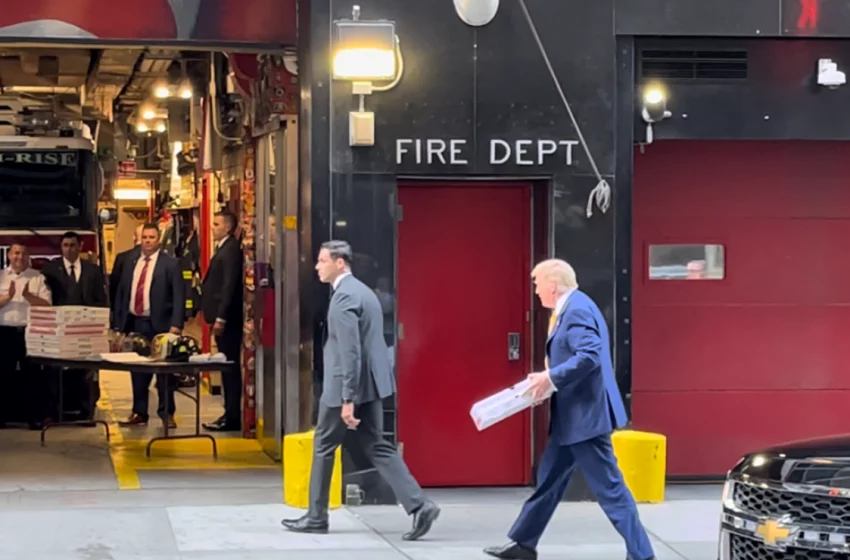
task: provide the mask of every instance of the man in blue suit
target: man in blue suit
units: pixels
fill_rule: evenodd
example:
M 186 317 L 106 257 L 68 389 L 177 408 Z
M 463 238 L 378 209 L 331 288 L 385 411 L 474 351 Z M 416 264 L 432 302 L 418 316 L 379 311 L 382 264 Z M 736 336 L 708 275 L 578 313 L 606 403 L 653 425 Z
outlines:
M 578 290 L 575 272 L 567 262 L 553 258 L 539 264 L 531 271 L 542 306 L 553 310 L 546 345 L 546 372 L 529 374 L 530 392 L 536 403 L 542 402 L 553 389 L 548 443 L 541 458 L 536 489 L 525 503 L 519 516 L 508 534 L 511 542 L 504 546 L 484 549 L 486 554 L 498 558 L 516 560 L 536 560 L 538 541 L 562 498 L 574 469 L 581 468 L 590 488 L 604 512 L 625 541 L 628 560 L 652 560 L 654 555 L 648 536 L 640 521 L 635 501 L 624 481 L 612 448 L 611 433 L 627 423 L 626 413 L 614 376 L 606 321 L 596 305 L 585 293 Z
M 112 328 L 125 333 L 138 333 L 149 341 L 158 334 L 167 333 L 180 334 L 183 328 L 185 308 L 184 283 L 177 259 L 160 251 L 160 234 L 156 224 L 147 224 L 142 228 L 140 250 L 131 254 L 123 267 L 115 291 L 115 299 L 112 310 Z M 133 406 L 132 413 L 126 421 L 120 422 L 121 426 L 144 426 L 148 423 L 149 389 L 152 378 L 152 373 L 132 372 Z M 174 395 L 177 383 L 176 377 L 169 374 L 158 374 L 156 383 L 159 402 L 157 414 L 171 428 L 177 427 L 174 420 L 175 408 Z

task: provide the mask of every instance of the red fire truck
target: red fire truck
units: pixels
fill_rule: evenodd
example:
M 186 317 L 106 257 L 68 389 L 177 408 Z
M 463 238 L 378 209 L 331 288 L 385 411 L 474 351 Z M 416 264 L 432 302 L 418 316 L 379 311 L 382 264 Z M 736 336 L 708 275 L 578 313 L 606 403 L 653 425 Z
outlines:
M 65 231 L 75 231 L 80 235 L 84 251 L 96 255 L 98 250 L 98 227 L 97 202 L 103 183 L 103 171 L 96 154 L 96 146 L 89 127 L 81 122 L 64 124 L 57 119 L 31 112 L 20 99 L 0 97 L 0 268 L 7 266 L 6 252 L 13 242 L 23 243 L 28 247 L 34 268 L 40 268 L 43 261 L 60 255 L 60 238 Z

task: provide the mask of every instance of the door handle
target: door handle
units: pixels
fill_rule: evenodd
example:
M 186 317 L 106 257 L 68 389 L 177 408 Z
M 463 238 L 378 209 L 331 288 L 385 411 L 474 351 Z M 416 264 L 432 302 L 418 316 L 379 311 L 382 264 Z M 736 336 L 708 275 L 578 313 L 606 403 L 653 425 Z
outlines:
M 508 333 L 508 361 L 516 361 L 520 360 L 520 333 L 516 332 Z

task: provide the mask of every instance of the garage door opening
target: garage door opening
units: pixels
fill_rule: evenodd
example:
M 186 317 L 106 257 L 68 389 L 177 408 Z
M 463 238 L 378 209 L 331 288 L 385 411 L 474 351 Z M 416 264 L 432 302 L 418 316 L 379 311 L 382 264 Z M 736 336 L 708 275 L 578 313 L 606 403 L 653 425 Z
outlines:
M 850 329 L 850 254 L 841 248 L 850 235 L 850 198 L 846 170 L 850 147 L 847 142 L 732 142 L 685 141 L 656 143 L 635 156 L 633 254 L 634 263 L 633 418 L 635 427 L 659 432 L 669 436 L 669 475 L 684 477 L 722 476 L 743 453 L 784 440 L 847 432 L 850 377 L 847 372 L 846 337 Z

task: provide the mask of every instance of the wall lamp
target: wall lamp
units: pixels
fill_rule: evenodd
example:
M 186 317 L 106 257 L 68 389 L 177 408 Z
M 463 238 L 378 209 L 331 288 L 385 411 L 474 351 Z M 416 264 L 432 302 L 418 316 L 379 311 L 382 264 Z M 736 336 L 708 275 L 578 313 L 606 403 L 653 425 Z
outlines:
M 365 110 L 365 96 L 377 92 L 386 91 L 396 86 L 402 77 L 404 65 L 398 37 L 395 32 L 395 23 L 387 20 L 366 21 L 360 19 L 360 6 L 354 5 L 351 20 L 339 20 L 334 22 L 334 35 L 332 73 L 333 79 L 352 82 L 352 94 L 359 96 L 359 110 L 349 112 L 349 146 L 373 146 L 375 141 L 375 126 L 374 113 Z M 389 84 L 379 86 L 372 83 L 376 81 L 390 81 Z
M 642 104 L 641 117 L 647 124 L 645 144 L 651 144 L 653 141 L 653 124 L 659 122 L 672 116 L 672 114 L 667 108 L 667 95 L 665 90 L 657 85 L 649 85 L 644 88 L 642 94 Z
M 472 27 L 479 27 L 487 25 L 493 20 L 497 13 L 499 8 L 500 0 L 454 0 L 455 9 L 458 15 L 463 22 Z

